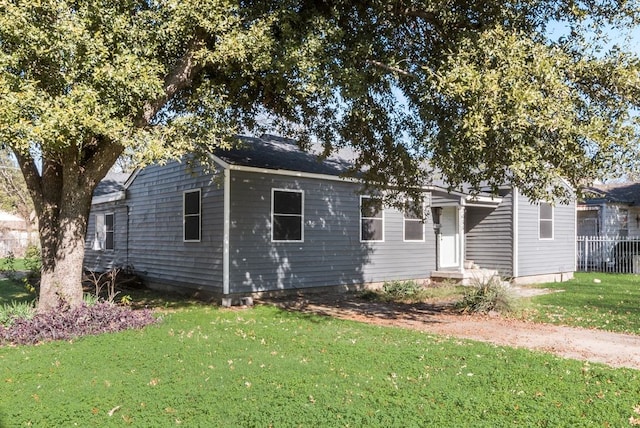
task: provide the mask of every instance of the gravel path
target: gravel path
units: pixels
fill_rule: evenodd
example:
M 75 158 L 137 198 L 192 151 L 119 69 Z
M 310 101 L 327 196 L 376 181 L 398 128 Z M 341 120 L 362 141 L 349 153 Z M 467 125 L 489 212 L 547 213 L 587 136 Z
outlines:
M 267 302 L 287 309 L 382 325 L 409 328 L 432 333 L 493 343 L 499 345 L 518 347 L 547 352 L 563 357 L 606 364 L 615 367 L 624 367 L 640 369 L 640 336 L 607 332 L 604 331 L 527 322 L 497 316 L 459 315 L 451 312 L 445 303 L 395 304 L 371 302 L 358 299 L 351 295 L 309 295 L 291 298 L 272 300 Z

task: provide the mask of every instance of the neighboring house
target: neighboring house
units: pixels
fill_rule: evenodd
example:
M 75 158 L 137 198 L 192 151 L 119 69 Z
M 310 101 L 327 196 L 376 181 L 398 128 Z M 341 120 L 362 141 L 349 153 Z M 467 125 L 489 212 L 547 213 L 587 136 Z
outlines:
M 30 242 L 29 230 L 26 220 L 21 217 L 15 215 L 4 211 L 0 211 L 0 257 L 5 257 L 10 254 L 21 258 Z
M 640 182 L 624 182 L 623 183 L 597 184 L 584 189 L 585 197 L 579 204 L 577 210 L 578 236 L 593 236 L 614 238 L 618 237 L 623 238 L 640 236 Z
M 424 188 L 425 204 L 416 211 L 382 207 L 375 194 L 361 195 L 361 182 L 339 177 L 350 166 L 347 161 L 335 158 L 319 161 L 314 155 L 300 151 L 296 145 L 277 137 L 265 136 L 261 138 L 243 138 L 243 147 L 212 155 L 213 171 L 179 162 L 149 166 L 117 181 L 111 177 L 96 190 L 88 226 L 85 265 L 87 269 L 102 270 L 118 266 L 130 266 L 145 279 L 149 286 L 212 295 L 235 297 L 257 292 L 305 289 L 332 286 L 344 289 L 394 280 L 445 278 L 467 279 L 476 269 L 469 269 L 471 259 L 477 267 L 496 270 L 517 282 L 549 281 L 571 279 L 575 266 L 575 204 L 552 206 L 548 204 L 532 205 L 516 191 L 505 189 L 500 197 L 449 192 L 442 186 L 432 185 Z

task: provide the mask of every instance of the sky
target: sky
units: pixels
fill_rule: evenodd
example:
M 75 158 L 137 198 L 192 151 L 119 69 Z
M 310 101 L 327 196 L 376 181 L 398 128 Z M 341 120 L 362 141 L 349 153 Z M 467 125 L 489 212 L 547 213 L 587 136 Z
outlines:
M 606 32 L 610 40 L 610 46 L 613 46 L 617 44 L 626 48 L 625 50 L 629 50 L 640 56 L 640 26 L 636 26 L 634 29 L 624 32 L 620 32 L 619 30 L 611 29 Z M 567 27 L 561 23 L 559 23 L 550 25 L 548 29 L 551 37 L 555 39 L 560 37 L 568 31 Z

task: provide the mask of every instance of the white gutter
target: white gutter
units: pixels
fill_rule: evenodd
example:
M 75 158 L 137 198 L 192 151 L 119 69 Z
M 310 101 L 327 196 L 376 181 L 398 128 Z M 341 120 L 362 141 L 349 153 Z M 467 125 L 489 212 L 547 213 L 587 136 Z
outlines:
M 224 217 L 223 234 L 223 295 L 228 295 L 230 291 L 230 280 L 229 276 L 230 268 L 229 270 L 230 256 L 229 248 L 230 242 L 230 170 L 226 167 L 223 171 L 224 177 L 223 194 L 223 219 Z
M 212 154 L 210 156 L 212 160 L 222 168 L 234 171 L 249 172 L 254 173 L 276 175 L 301 178 L 318 179 L 332 181 L 358 183 L 363 180 L 353 177 L 343 177 L 335 175 L 295 171 L 283 169 L 274 169 L 237 165 L 231 164 Z M 451 195 L 468 196 L 466 194 L 455 191 L 450 192 L 441 187 L 430 185 L 422 186 L 423 191 L 437 191 Z M 500 201 L 494 202 L 499 203 Z
M 574 245 L 574 272 L 578 270 L 577 256 L 578 246 L 578 241 L 577 239 L 573 239 Z M 573 236 L 577 238 L 577 215 L 578 211 L 577 209 L 578 207 L 576 202 L 574 200 L 574 225 Z
M 519 265 L 518 261 L 519 253 L 518 245 L 519 237 L 519 223 L 518 219 L 519 215 L 519 206 L 518 208 L 519 193 L 518 189 L 514 187 L 512 194 L 513 201 L 512 205 L 513 221 L 513 259 L 512 263 L 513 271 L 512 277 L 517 278 L 519 274 Z

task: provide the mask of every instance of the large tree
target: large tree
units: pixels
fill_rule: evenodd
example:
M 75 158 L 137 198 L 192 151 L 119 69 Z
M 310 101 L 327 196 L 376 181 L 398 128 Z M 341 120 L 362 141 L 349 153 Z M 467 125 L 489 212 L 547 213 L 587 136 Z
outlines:
M 371 185 L 390 184 L 399 191 L 409 191 L 428 180 L 436 167 L 453 188 L 465 182 L 475 187 L 514 184 L 534 200 L 550 193 L 566 197 L 566 187 L 556 185 L 561 177 L 574 183 L 635 161 L 638 127 L 632 114 L 640 99 L 637 58 L 617 49 L 597 53 L 584 35 L 600 28 L 624 29 L 636 25 L 640 11 L 636 2 L 596 0 L 517 1 L 412 0 L 380 1 L 244 0 L 85 0 L 0 0 L 0 141 L 14 151 L 38 213 L 43 262 L 39 310 L 51 309 L 62 299 L 74 306 L 81 301 L 80 282 L 87 220 L 94 188 L 122 153 L 145 162 L 189 152 L 202 152 L 232 141 L 235 134 L 269 129 L 297 138 L 303 145 L 315 139 L 325 145 L 326 152 L 349 145 L 359 154 L 357 166 Z M 546 36 L 547 25 L 560 20 L 569 28 L 565 37 L 557 41 Z

